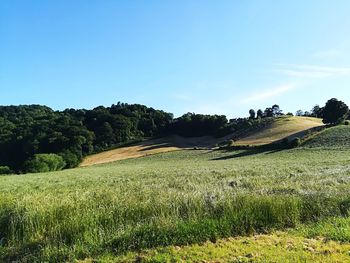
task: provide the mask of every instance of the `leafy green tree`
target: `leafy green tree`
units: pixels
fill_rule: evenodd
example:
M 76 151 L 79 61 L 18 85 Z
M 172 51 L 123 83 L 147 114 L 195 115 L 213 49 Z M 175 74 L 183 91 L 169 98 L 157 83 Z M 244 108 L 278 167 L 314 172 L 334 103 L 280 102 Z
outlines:
M 334 98 L 329 100 L 328 100 L 323 110 L 323 122 L 326 124 L 338 124 L 342 122 L 348 117 L 349 113 L 349 109 L 347 105 L 343 102 Z
M 249 112 L 250 117 L 248 118 L 252 119 L 255 119 L 256 114 L 254 109 L 250 109 Z
M 0 166 L 0 175 L 11 174 L 12 173 L 11 169 L 7 166 Z
M 312 109 L 311 111 L 311 115 L 312 117 L 321 118 L 323 117 L 323 107 L 322 109 L 319 105 L 315 105 Z
M 64 168 L 66 164 L 62 157 L 56 154 L 35 154 L 32 158 L 25 162 L 25 165 L 24 165 L 26 172 L 36 173 L 39 172 L 43 172 L 56 171 L 60 170 Z
M 274 117 L 274 112 L 272 108 L 266 108 L 264 112 L 264 117 Z
M 274 117 L 277 116 L 283 115 L 282 114 L 282 110 L 281 110 L 279 105 L 276 104 L 271 107 L 272 113 Z
M 295 115 L 298 116 L 303 116 L 304 114 L 305 113 L 301 110 L 298 110 Z
M 263 117 L 263 112 L 260 108 L 257 112 L 257 118 L 263 118 L 264 116 Z

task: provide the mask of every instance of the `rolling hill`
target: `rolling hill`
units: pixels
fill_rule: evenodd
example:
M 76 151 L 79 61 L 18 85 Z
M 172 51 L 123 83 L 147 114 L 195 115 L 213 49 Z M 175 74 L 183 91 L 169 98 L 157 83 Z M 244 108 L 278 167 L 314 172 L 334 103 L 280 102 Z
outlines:
M 192 149 L 195 147 L 204 148 L 214 148 L 219 143 L 231 138 L 233 135 L 229 135 L 222 138 L 216 138 L 209 136 L 185 138 L 176 135 L 163 138 L 150 140 L 135 144 L 130 146 L 118 148 L 89 156 L 84 159 L 80 166 L 82 167 L 87 166 L 111 162 L 125 159 L 142 157 L 154 154 L 179 150 Z M 261 130 L 251 133 L 247 136 L 242 138 L 235 142 L 236 145 L 261 145 L 275 142 L 287 137 L 302 136 L 309 130 L 317 127 L 324 126 L 321 119 L 306 117 L 281 117 L 274 120 L 272 124 Z

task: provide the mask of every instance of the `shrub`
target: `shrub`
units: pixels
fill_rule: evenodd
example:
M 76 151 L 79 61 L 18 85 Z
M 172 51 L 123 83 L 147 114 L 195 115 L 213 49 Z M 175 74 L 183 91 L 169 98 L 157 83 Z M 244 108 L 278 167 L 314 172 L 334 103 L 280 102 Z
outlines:
M 45 172 L 62 170 L 65 166 L 66 164 L 62 157 L 56 154 L 35 154 L 34 157 L 25 162 L 25 163 L 24 167 L 26 172 L 36 173 L 41 172 Z
M 282 141 L 282 145 L 284 146 L 288 146 L 289 144 L 289 139 L 288 138 L 284 138 Z
M 9 174 L 13 173 L 12 172 L 11 169 L 7 166 L 0 166 L 0 175 Z
M 229 140 L 228 146 L 231 147 L 235 146 L 235 141 L 233 140 Z
M 348 120 L 344 122 L 344 125 L 350 125 L 350 120 L 349 122 Z
M 82 157 L 78 154 L 72 153 L 72 152 L 68 150 L 58 154 L 61 156 L 65 162 L 65 168 L 73 168 L 77 166 L 78 166 L 82 159 Z
M 298 137 L 295 138 L 291 141 L 290 146 L 293 148 L 297 147 L 301 145 L 301 139 Z

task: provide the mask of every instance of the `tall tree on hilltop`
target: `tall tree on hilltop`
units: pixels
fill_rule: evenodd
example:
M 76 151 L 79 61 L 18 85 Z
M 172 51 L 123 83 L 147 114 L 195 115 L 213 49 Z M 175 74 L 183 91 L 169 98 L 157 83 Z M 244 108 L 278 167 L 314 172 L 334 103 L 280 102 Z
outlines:
M 343 102 L 334 98 L 329 100 L 328 100 L 323 110 L 323 122 L 326 124 L 338 124 L 345 120 L 348 117 L 349 113 L 349 109 L 347 105 Z
M 255 119 L 255 114 L 256 116 L 255 110 L 251 109 L 250 109 L 249 113 L 250 117 L 248 118 L 253 119 Z

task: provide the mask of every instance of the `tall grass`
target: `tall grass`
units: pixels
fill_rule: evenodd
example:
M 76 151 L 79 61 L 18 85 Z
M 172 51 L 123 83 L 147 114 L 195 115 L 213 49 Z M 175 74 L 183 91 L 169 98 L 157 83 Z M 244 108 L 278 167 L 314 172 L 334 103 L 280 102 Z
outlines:
M 139 159 L 122 161 L 111 164 L 44 174 L 35 174 L 22 176 L 0 177 L 0 261 L 20 260 L 30 262 L 40 262 L 45 261 L 58 262 L 97 256 L 106 253 L 119 254 L 126 251 L 174 244 L 179 245 L 201 242 L 236 235 L 243 235 L 293 227 L 299 224 L 334 216 L 347 216 L 350 208 L 349 151 L 332 151 L 296 149 L 280 152 L 266 152 L 257 154 L 249 151 L 231 152 L 186 151 L 163 154 Z M 325 162 L 325 155 L 329 158 Z

